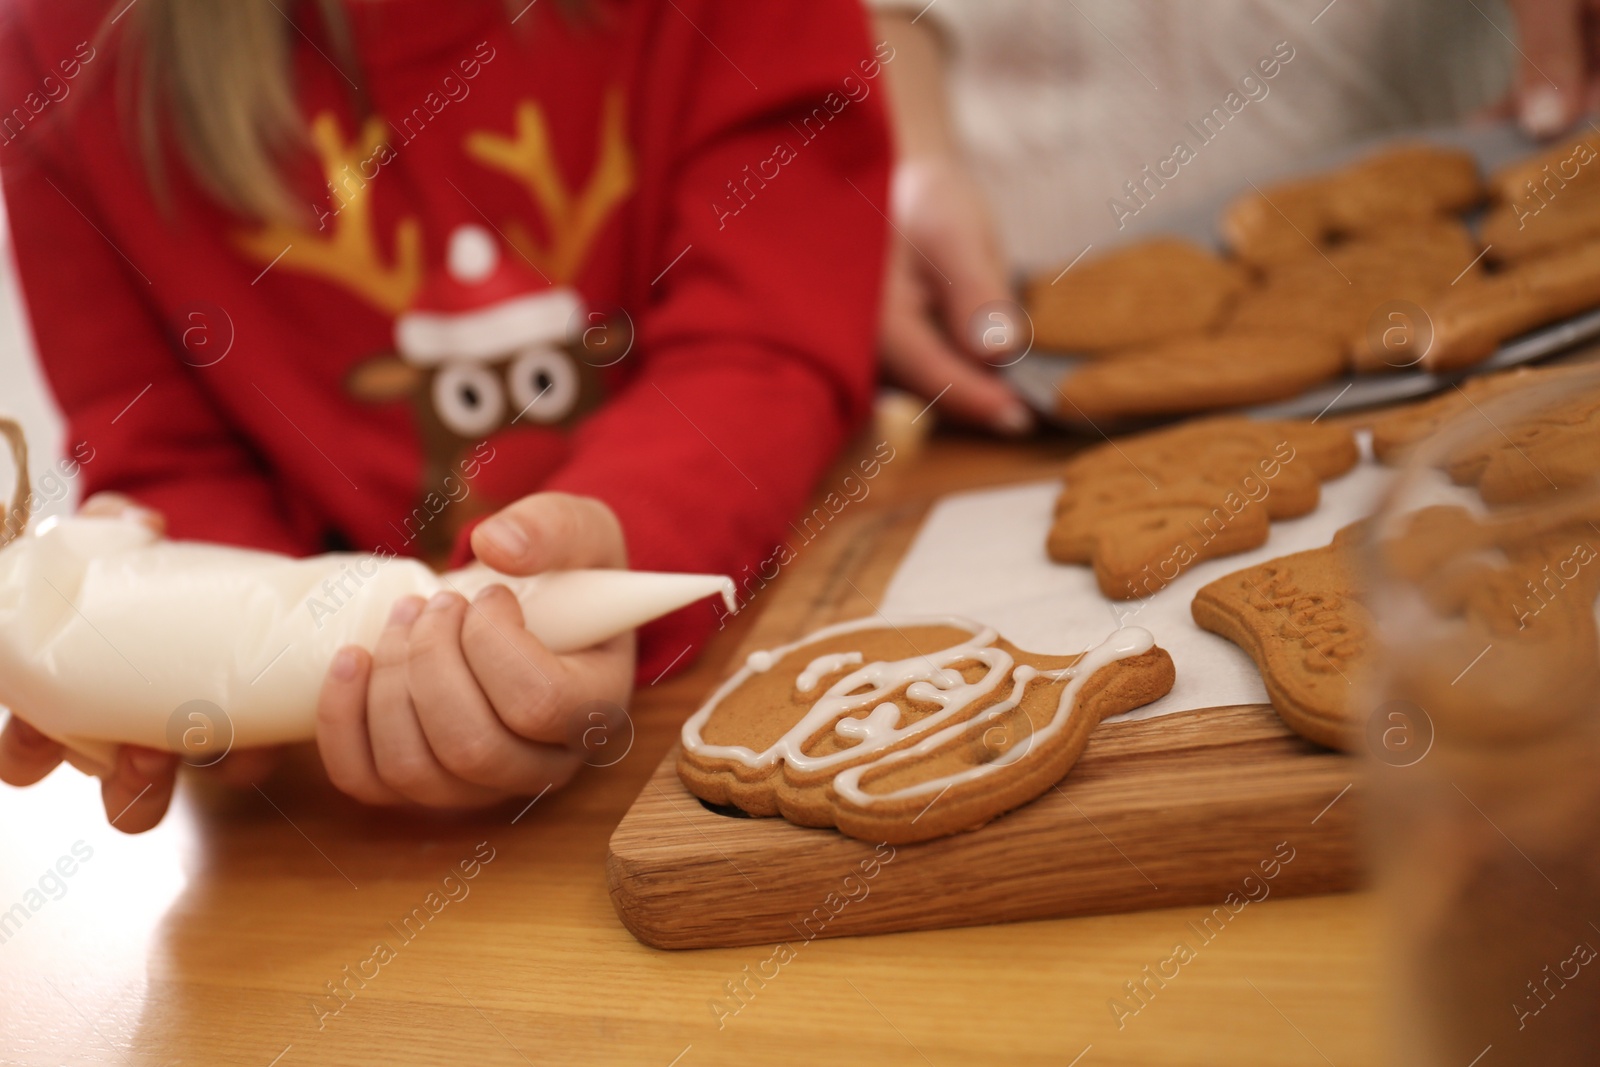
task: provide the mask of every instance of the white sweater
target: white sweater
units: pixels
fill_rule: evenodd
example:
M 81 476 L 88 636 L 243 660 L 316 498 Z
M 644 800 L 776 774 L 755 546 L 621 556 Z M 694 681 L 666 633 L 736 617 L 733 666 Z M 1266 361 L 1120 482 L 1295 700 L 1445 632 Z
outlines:
M 1101 246 L 1152 230 L 1165 212 L 1194 210 L 1253 181 L 1293 169 L 1341 145 L 1394 130 L 1455 122 L 1503 95 L 1514 67 L 1513 24 L 1499 0 L 1295 0 L 933 0 L 869 0 L 874 7 L 920 11 L 946 35 L 951 112 L 971 165 L 989 195 L 1004 246 L 1018 270 L 1039 269 L 1069 259 L 1090 244 Z

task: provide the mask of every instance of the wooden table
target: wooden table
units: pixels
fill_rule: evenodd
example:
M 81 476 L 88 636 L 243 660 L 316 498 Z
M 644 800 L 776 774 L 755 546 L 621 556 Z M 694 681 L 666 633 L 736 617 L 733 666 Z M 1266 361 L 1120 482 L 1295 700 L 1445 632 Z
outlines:
M 616 765 L 590 771 L 561 793 L 460 819 L 362 809 L 320 779 L 314 752 L 300 752 L 258 791 L 230 792 L 191 777 L 159 829 L 132 839 L 106 827 L 95 784 L 64 768 L 28 791 L 0 787 L 0 1064 L 523 1064 L 897 1063 L 1342 1065 L 1375 1062 L 1372 901 L 1364 894 L 1252 903 L 1172 979 L 1135 1002 L 1124 986 L 1170 955 L 1202 908 L 807 943 L 762 985 L 744 978 L 774 955 L 771 947 L 668 953 L 643 947 L 621 928 L 606 893 L 603 866 L 609 834 L 674 739 L 678 726 L 721 675 L 748 621 L 724 631 L 690 670 L 637 694 L 632 750 Z M 932 492 L 1045 477 L 1072 445 L 1062 439 L 1021 446 L 939 435 L 919 449 L 905 444 L 856 508 L 883 507 Z

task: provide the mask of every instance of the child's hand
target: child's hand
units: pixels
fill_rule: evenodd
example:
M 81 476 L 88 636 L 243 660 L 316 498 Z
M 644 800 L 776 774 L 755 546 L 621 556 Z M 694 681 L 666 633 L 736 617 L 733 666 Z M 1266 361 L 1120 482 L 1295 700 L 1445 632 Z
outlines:
M 583 752 L 573 744 L 583 705 L 598 700 L 624 706 L 632 688 L 635 641 L 631 633 L 578 653 L 554 655 L 524 628 L 520 604 L 505 586 L 487 587 L 470 603 L 457 593 L 443 592 L 426 602 L 412 596 L 397 603 L 373 653 L 351 646 L 340 650 L 327 674 L 318 707 L 318 742 L 330 780 L 343 791 L 367 803 L 462 807 L 482 806 L 513 795 L 532 795 L 567 782 L 579 766 Z M 541 492 L 524 498 L 479 525 L 471 541 L 479 560 L 504 573 L 529 576 L 546 570 L 627 566 L 621 525 L 608 507 L 595 499 Z
M 112 770 L 101 778 L 102 799 L 107 818 L 115 828 L 128 833 L 139 833 L 154 827 L 166 813 L 173 791 L 179 757 L 173 754 L 140 746 L 119 745 L 114 755 Z M 21 720 L 11 716 L 0 733 L 0 781 L 19 787 L 37 783 L 69 756 L 62 746 Z M 79 510 L 81 516 L 136 519 L 160 533 L 164 531 L 164 517 L 119 494 L 102 492 L 86 500 Z M 216 772 L 225 780 L 244 785 L 265 776 L 277 756 L 272 750 L 231 753 L 216 765 Z
M 108 820 L 119 829 L 133 834 L 156 826 L 170 804 L 178 758 L 168 753 L 124 744 L 116 750 L 112 771 L 101 778 L 102 798 Z M 46 776 L 68 756 L 62 746 L 13 715 L 0 735 L 0 779 L 13 786 L 32 785 Z M 159 514 L 139 507 L 121 494 L 101 493 L 87 499 L 79 509 L 79 515 L 104 518 L 131 517 L 163 533 L 165 520 Z

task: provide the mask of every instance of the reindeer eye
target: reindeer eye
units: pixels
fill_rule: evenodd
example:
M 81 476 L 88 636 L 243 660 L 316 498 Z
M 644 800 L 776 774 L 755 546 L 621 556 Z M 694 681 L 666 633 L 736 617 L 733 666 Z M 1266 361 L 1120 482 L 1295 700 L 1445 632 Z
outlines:
M 499 427 L 505 412 L 505 393 L 498 377 L 487 367 L 472 363 L 455 363 L 443 367 L 434 377 L 432 391 L 434 406 L 441 420 L 449 430 L 463 437 L 480 437 Z
M 512 401 L 518 409 L 519 417 L 537 423 L 555 423 L 568 415 L 576 407 L 580 392 L 578 369 L 571 358 L 560 350 L 544 347 L 534 347 L 523 350 L 506 372 Z

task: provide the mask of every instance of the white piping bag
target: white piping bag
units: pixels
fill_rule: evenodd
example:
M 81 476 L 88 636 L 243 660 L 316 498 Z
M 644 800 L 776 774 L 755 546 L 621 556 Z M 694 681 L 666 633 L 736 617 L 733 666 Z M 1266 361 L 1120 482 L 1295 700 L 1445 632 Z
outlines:
M 725 576 L 604 570 L 554 572 L 530 578 L 509 577 L 478 564 L 440 576 L 417 560 L 331 553 L 307 559 L 207 544 L 167 541 L 134 519 L 74 518 L 45 523 L 0 549 L 0 704 L 77 754 L 76 764 L 92 772 L 105 769 L 117 742 L 185 753 L 195 708 L 215 708 L 201 717 L 208 728 L 226 732 L 226 748 L 241 748 L 311 740 L 320 683 L 336 651 L 347 643 L 372 648 L 396 599 L 454 589 L 469 598 L 489 584 L 503 583 L 518 597 L 528 630 L 556 652 L 586 648 L 706 597 L 719 594 L 733 610 L 734 583 Z

